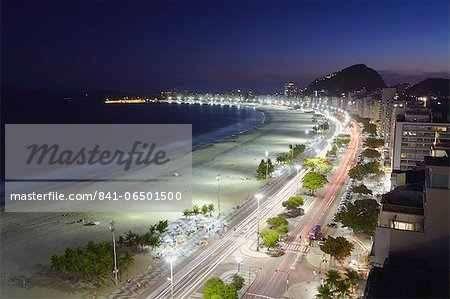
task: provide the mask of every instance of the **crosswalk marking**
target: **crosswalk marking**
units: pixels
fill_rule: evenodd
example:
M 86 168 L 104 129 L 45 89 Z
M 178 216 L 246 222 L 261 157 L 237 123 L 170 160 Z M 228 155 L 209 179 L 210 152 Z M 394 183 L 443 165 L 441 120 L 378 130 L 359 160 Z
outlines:
M 285 244 L 283 247 L 284 250 L 293 251 L 297 252 L 298 251 L 304 252 L 304 253 L 308 251 L 308 246 L 304 245 L 295 244 L 289 243 L 290 244 Z

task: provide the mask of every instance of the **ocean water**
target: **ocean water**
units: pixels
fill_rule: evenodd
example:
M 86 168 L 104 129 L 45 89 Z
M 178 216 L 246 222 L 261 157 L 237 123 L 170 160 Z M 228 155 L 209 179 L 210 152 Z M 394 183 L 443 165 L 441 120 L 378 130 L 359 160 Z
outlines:
M 193 147 L 204 145 L 251 129 L 264 122 L 264 113 L 253 108 L 241 106 L 199 105 L 155 103 L 149 104 L 104 104 L 98 101 L 69 101 L 50 102 L 40 101 L 29 102 L 9 108 L 4 115 L 4 123 L 38 124 L 42 123 L 53 124 L 141 124 L 192 124 L 193 137 Z

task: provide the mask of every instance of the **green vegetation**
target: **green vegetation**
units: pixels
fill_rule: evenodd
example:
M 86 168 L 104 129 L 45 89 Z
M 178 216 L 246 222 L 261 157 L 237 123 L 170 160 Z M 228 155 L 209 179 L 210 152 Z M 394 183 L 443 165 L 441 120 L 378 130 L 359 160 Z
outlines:
M 359 164 L 355 166 L 349 170 L 349 177 L 356 180 L 361 181 L 370 176 L 379 176 L 383 174 L 383 173 L 380 169 L 381 166 L 379 162 L 375 161 L 374 161 L 363 164 Z
M 263 242 L 263 243 L 269 250 L 277 245 L 279 241 L 279 234 L 276 232 L 272 230 L 268 229 L 263 229 L 265 230 L 260 231 L 260 237 L 262 238 Z
M 67 247 L 63 255 L 53 255 L 51 258 L 51 269 L 76 282 L 81 279 L 97 286 L 100 286 L 106 283 L 111 276 L 113 264 L 113 247 L 111 242 L 107 242 L 97 243 L 93 241 L 90 241 L 85 248 L 75 248 Z M 118 259 L 119 277 L 126 273 L 129 267 L 134 264 L 134 253 L 129 249 L 125 251 L 117 253 Z
M 332 144 L 332 148 L 331 149 L 327 151 L 326 156 L 327 157 L 336 157 L 337 153 L 337 150 L 338 148 L 336 144 Z
M 370 199 L 365 199 L 357 200 L 353 203 L 348 203 L 346 206 L 348 210 L 337 213 L 337 219 L 345 226 L 349 227 L 355 232 L 360 232 L 365 233 L 370 235 L 374 235 L 375 230 L 377 223 L 378 215 L 380 207 L 376 200 Z
M 282 206 L 289 210 L 290 211 L 297 209 L 299 206 L 303 205 L 303 198 L 300 196 L 292 196 L 287 200 L 282 202 Z
M 276 159 L 277 162 L 282 163 L 286 163 L 294 157 L 294 159 L 299 155 L 303 153 L 304 152 L 306 148 L 305 145 L 301 144 L 296 144 L 295 143 L 293 153 L 292 150 L 292 146 L 290 143 L 289 147 L 289 151 L 283 154 L 279 155 Z
M 237 274 L 234 274 L 232 277 L 232 283 L 231 283 L 235 288 L 235 289 L 239 291 L 243 287 L 245 283 L 245 279 L 241 276 Z
M 307 158 L 303 160 L 303 167 L 308 170 L 317 172 L 322 174 L 326 174 L 332 170 L 333 166 L 329 160 L 322 158 Z
M 270 159 L 267 160 L 267 162 L 266 164 L 266 160 L 262 159 L 258 167 L 257 172 L 257 178 L 260 179 L 265 179 L 266 177 L 266 173 L 269 177 L 274 170 L 274 167 Z
M 340 273 L 337 271 L 332 269 L 328 271 L 325 275 L 325 284 L 318 286 L 317 291 L 319 292 L 314 296 L 318 299 L 346 298 L 351 298 L 351 293 L 354 293 L 355 288 L 359 283 L 363 279 L 358 272 L 352 269 L 347 268 L 345 273 L 345 277 L 341 277 Z
M 339 236 L 335 238 L 334 238 L 330 236 L 328 237 L 327 237 L 323 245 L 320 245 L 320 249 L 325 253 L 329 254 L 333 257 L 340 263 L 347 257 L 351 256 L 351 252 L 354 248 L 354 245 L 347 240 L 343 237 Z
M 134 233 L 130 230 L 126 233 L 125 238 L 119 235 L 119 245 L 121 246 L 125 245 L 131 248 L 138 246 L 143 250 L 143 246 L 149 246 L 152 250 L 159 247 L 161 245 L 161 241 L 159 236 L 155 234 L 156 226 L 151 226 L 148 232 L 141 235 Z
M 354 193 L 359 194 L 363 194 L 368 195 L 366 194 L 372 195 L 372 191 L 369 189 L 363 184 L 360 185 L 356 186 L 354 186 L 351 190 L 351 192 Z
M 275 216 L 277 217 L 274 217 L 267 219 L 267 223 L 271 226 L 271 228 L 275 230 L 277 233 L 282 235 L 287 234 L 288 230 L 288 222 L 285 218 L 280 216 Z
M 368 122 L 369 123 L 364 124 L 364 128 L 363 131 L 371 136 L 377 136 L 377 129 L 376 125 L 373 124 Z
M 334 145 L 335 145 L 339 148 L 341 148 L 348 145 L 350 141 L 350 135 L 348 134 L 340 134 L 334 139 L 333 144 Z
M 316 190 L 322 187 L 326 184 L 328 183 L 328 181 L 326 177 L 322 174 L 315 172 L 309 172 L 304 176 L 302 180 L 302 184 L 303 188 L 309 189 L 312 195 L 313 195 Z
M 370 148 L 378 148 L 384 146 L 384 141 L 383 139 L 379 139 L 371 137 L 368 138 L 367 137 L 364 143 L 364 146 Z
M 237 291 L 236 287 L 232 284 L 225 284 L 221 279 L 217 278 L 210 278 L 205 284 L 203 294 L 203 298 L 206 299 L 237 299 L 238 297 Z
M 215 208 L 214 204 L 203 204 L 201 208 L 197 205 L 193 205 L 193 207 L 191 210 L 187 209 L 183 210 L 183 216 L 187 219 L 188 216 L 195 215 L 199 215 L 200 213 L 204 215 L 208 215 L 208 213 L 210 218 L 215 210 Z
M 361 154 L 363 157 L 371 159 L 377 159 L 381 157 L 381 153 L 374 149 L 366 148 Z

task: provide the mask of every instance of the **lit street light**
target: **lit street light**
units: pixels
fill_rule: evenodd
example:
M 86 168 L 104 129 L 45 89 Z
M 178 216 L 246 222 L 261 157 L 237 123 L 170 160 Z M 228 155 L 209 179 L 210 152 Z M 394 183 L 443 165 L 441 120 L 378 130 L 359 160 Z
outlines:
M 167 257 L 166 260 L 169 264 L 170 263 L 170 279 L 171 294 L 171 298 L 173 299 L 174 297 L 173 277 L 173 264 L 176 259 L 176 256 L 170 256 L 172 257 Z
M 240 271 L 240 267 L 243 261 L 244 260 L 240 257 L 236 257 L 236 261 L 238 266 L 238 270 L 237 273 L 241 272 Z
M 257 200 L 257 251 L 259 251 L 260 235 L 259 236 L 260 231 L 260 227 L 259 229 L 260 223 L 260 200 L 262 199 L 263 195 L 259 193 L 255 195 L 255 197 Z
M 220 173 L 216 178 L 216 179 L 218 183 L 218 192 L 217 196 L 218 200 L 218 218 L 219 218 L 221 213 L 220 200 L 220 182 L 221 178 Z
M 116 252 L 115 233 L 115 222 L 113 221 L 111 221 L 109 229 L 111 230 L 112 234 L 113 247 L 114 263 L 114 267 L 113 272 L 115 280 L 115 284 L 117 285 L 118 281 L 118 277 L 117 258 Z

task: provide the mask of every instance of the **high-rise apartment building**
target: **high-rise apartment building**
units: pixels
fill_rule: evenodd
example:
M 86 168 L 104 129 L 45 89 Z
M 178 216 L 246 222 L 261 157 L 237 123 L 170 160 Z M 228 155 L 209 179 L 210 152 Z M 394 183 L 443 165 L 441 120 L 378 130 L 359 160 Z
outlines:
M 296 98 L 298 94 L 298 89 L 296 83 L 292 81 L 288 82 L 284 85 L 284 96 L 287 98 Z
M 432 112 L 426 108 L 418 108 L 416 109 L 406 109 L 404 114 L 397 115 L 395 123 L 392 148 L 392 166 L 394 170 L 407 170 L 415 168 L 417 163 L 423 161 L 425 156 L 431 155 L 432 145 L 438 143 L 446 143 L 450 138 L 450 123 L 446 122 L 433 122 Z

